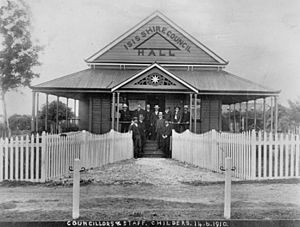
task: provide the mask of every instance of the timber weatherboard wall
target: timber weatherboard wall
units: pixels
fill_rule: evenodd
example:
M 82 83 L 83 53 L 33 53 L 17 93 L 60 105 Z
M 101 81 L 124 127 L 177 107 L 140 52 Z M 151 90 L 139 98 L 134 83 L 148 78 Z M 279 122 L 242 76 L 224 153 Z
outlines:
M 201 133 L 206 132 L 212 129 L 214 129 L 218 131 L 221 130 L 221 104 L 221 100 L 216 98 L 201 97 L 201 109 L 200 107 L 201 115 Z
M 109 132 L 111 128 L 111 94 L 99 93 L 95 95 L 90 95 L 83 99 L 79 101 L 79 120 L 80 118 L 79 126 L 80 130 L 87 130 L 93 133 L 101 134 Z
M 108 94 L 102 94 L 92 98 L 92 123 L 93 121 L 92 128 L 92 132 L 95 133 L 102 133 L 100 134 L 107 133 L 111 128 L 111 96 Z
M 89 132 L 89 99 L 85 98 L 80 100 L 79 101 L 79 129 L 82 130 L 88 130 Z

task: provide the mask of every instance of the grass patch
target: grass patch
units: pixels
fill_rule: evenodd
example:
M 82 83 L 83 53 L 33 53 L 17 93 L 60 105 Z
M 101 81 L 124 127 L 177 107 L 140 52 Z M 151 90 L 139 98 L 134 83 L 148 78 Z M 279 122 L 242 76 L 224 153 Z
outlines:
M 44 185 L 44 183 L 37 182 L 21 181 L 7 180 L 2 181 L 4 182 L 0 182 L 0 186 L 7 187 L 14 187 L 25 186 L 29 186 Z
M 243 184 L 298 184 L 300 183 L 300 179 L 298 178 L 291 178 L 289 179 L 276 179 L 258 180 L 250 180 L 244 181 L 246 180 L 238 181 L 232 181 L 232 184 L 236 185 Z M 223 184 L 226 182 L 222 181 L 211 181 L 213 182 L 207 181 L 196 180 L 194 181 L 181 181 L 180 183 L 188 185 L 197 186 L 206 186 Z
M 17 206 L 15 201 L 11 201 L 9 202 L 1 203 L 0 206 L 0 210 L 7 210 L 16 208 Z

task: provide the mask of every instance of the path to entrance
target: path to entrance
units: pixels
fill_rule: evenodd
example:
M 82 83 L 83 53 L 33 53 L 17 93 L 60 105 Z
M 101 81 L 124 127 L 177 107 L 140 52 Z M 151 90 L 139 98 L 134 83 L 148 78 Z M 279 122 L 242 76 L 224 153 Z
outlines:
M 198 184 L 204 181 L 216 181 L 223 180 L 224 176 L 169 159 L 157 159 L 143 158 L 135 160 L 127 160 L 83 173 L 82 179 L 94 182 L 89 184 L 81 186 L 80 209 L 81 219 L 86 220 L 187 220 L 223 219 L 224 183 L 214 183 Z M 0 221 L 70 220 L 72 212 L 72 188 L 69 184 L 72 180 L 68 175 L 54 182 L 43 184 L 6 183 L 0 184 Z M 237 181 L 232 184 L 232 219 L 300 219 L 300 187 L 299 180 L 292 180 L 249 183 Z
M 195 181 L 200 182 L 224 181 L 224 175 L 206 170 L 187 164 L 170 159 L 160 158 L 141 158 L 137 159 L 128 160 L 108 165 L 104 167 L 95 169 L 82 174 L 81 178 L 85 180 L 90 180 L 102 184 L 112 184 L 116 185 L 121 184 L 140 184 L 163 185 L 175 185 L 184 183 L 195 182 Z M 69 181 L 71 175 L 64 177 L 64 181 Z

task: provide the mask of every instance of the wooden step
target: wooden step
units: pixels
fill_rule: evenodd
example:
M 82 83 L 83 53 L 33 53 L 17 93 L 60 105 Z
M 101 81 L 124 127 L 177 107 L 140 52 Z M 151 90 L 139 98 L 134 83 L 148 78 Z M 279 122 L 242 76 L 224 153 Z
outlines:
M 149 154 L 149 153 L 160 154 L 164 154 L 164 152 L 160 150 L 145 150 L 142 152 Z
M 147 158 L 163 158 L 166 156 L 162 154 L 143 154 L 142 157 Z
M 144 146 L 142 157 L 153 158 L 161 158 L 165 157 L 165 155 L 163 151 L 158 149 L 157 148 L 157 141 L 153 140 L 147 140 Z
M 156 150 L 157 149 L 157 145 L 155 146 L 144 146 L 144 149 L 151 150 Z

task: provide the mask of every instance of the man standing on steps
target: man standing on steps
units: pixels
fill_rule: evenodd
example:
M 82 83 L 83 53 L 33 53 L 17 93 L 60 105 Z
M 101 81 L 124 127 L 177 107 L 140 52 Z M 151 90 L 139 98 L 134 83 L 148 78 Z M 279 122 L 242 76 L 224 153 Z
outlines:
M 132 131 L 132 136 L 134 147 L 134 158 L 138 158 L 141 150 L 141 137 L 140 132 L 138 126 L 138 118 L 134 116 L 131 124 L 128 129 Z
M 152 115 L 152 117 L 153 131 L 152 138 L 153 140 L 157 139 L 156 128 L 157 121 L 159 118 L 159 106 L 157 105 L 155 105 L 154 108 L 155 109 Z
M 138 156 L 141 156 L 142 155 L 144 146 L 146 142 L 146 132 L 144 120 L 144 116 L 141 114 L 139 115 L 138 128 L 140 133 L 141 139 L 141 144 L 140 155 Z
M 150 108 L 150 104 L 147 104 L 146 106 L 145 117 L 145 121 L 144 119 L 146 131 L 146 139 L 151 139 L 151 137 L 153 133 L 153 114 Z
M 161 112 L 159 112 L 159 118 L 156 123 L 156 136 L 157 144 L 157 148 L 160 149 L 162 148 L 162 135 L 165 125 L 165 120 L 163 118 L 163 113 Z
M 166 158 L 171 158 L 170 143 L 170 141 L 172 133 L 172 126 L 168 123 L 170 122 L 166 120 L 165 122 L 165 126 L 162 134 L 163 142 L 163 146 L 162 146 L 164 154 Z

